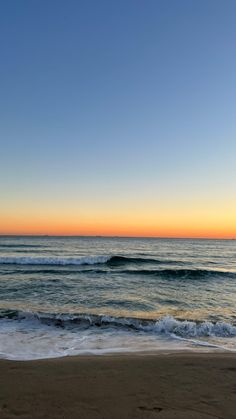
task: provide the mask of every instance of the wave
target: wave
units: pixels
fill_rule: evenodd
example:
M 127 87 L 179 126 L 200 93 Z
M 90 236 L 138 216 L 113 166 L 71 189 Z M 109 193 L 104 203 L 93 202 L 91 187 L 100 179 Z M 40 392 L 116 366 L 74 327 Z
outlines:
M 51 273 L 56 273 L 55 267 L 60 266 L 75 266 L 98 265 L 105 265 L 112 268 L 121 268 L 114 271 L 116 274 L 154 276 L 163 277 L 167 279 L 204 279 L 212 277 L 224 278 L 226 277 L 236 279 L 236 272 L 223 270 L 194 268 L 193 269 L 181 268 L 175 268 L 179 264 L 183 264 L 182 261 L 149 258 L 137 257 L 101 255 L 103 256 L 82 256 L 77 258 L 73 257 L 62 258 L 58 257 L 0 257 L 0 264 L 7 265 L 23 265 L 28 266 L 32 265 L 37 266 L 54 266 L 50 272 Z M 106 269 L 96 269 L 95 267 L 85 272 L 91 272 L 99 274 L 106 274 L 110 272 Z M 154 265 L 163 265 L 174 264 L 175 267 L 166 269 L 160 267 L 159 269 L 152 269 Z M 142 269 L 144 265 L 150 265 L 151 269 Z M 128 265 L 137 266 L 134 270 Z M 127 266 L 127 269 L 122 269 L 122 266 Z M 65 275 L 65 270 L 61 272 Z M 42 272 L 46 272 L 44 268 Z
M 2 244 L 1 242 L 0 247 L 1 248 L 44 248 L 48 246 L 39 245 L 27 244 Z
M 176 264 L 178 261 L 168 260 L 160 260 L 152 258 L 146 258 L 122 256 L 114 255 L 116 256 L 108 255 L 100 256 L 83 256 L 78 258 L 72 257 L 68 258 L 50 257 L 0 257 L 0 264 L 8 264 L 31 265 L 86 265 L 103 264 L 107 264 L 111 266 L 117 266 L 130 263 L 135 264 L 147 264 L 154 263 L 152 264 L 172 263 Z
M 126 269 L 128 270 L 119 271 L 119 273 L 134 275 L 155 276 L 161 276 L 166 278 L 175 279 L 192 279 L 197 278 L 195 279 L 207 278 L 212 276 L 217 277 L 225 277 L 236 278 L 236 272 L 216 270 L 200 269 L 144 269 Z
M 136 264 L 175 264 L 182 263 L 181 261 L 177 261 L 168 259 L 161 259 L 163 260 L 152 258 L 135 257 L 121 256 L 111 256 L 107 263 L 110 265 L 121 265 L 129 263 Z
M 224 338 L 236 336 L 236 325 L 225 322 L 211 322 L 209 321 L 197 322 L 189 320 L 179 320 L 171 316 L 167 316 L 156 320 L 154 319 L 150 320 L 138 318 L 126 317 L 116 317 L 103 315 L 87 314 L 58 314 L 34 312 L 26 312 L 18 310 L 6 310 L 2 309 L 0 312 L 0 321 L 5 319 L 13 321 L 23 321 L 30 322 L 30 327 L 32 327 L 32 322 L 40 323 L 48 326 L 67 329 L 78 328 L 76 329 L 101 328 L 111 328 L 127 330 L 132 330 L 138 332 L 147 332 L 152 334 L 174 336 L 183 338 L 210 337 L 222 337 Z
M 25 265 L 54 265 L 58 266 L 63 265 L 87 265 L 102 264 L 106 263 L 110 260 L 111 256 L 89 256 L 91 257 L 68 258 L 43 257 L 0 257 L 0 264 L 4 264 Z

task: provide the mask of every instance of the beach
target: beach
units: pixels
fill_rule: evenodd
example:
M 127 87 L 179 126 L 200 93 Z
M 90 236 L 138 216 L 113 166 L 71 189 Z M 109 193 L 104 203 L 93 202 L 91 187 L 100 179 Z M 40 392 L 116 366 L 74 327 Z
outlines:
M 213 353 L 173 352 L 174 353 L 132 354 L 97 356 L 80 356 L 28 361 L 18 361 L 0 360 L 0 419 L 22 418 L 79 419 L 87 418 L 120 419 L 140 418 L 199 419 L 223 418 L 228 419 L 235 418 L 236 396 L 236 355 L 231 353 Z

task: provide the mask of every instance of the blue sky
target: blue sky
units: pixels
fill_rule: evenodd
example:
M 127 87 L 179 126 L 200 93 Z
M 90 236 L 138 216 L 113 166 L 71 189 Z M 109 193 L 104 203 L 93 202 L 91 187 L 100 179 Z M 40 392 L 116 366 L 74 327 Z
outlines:
M 127 0 L 46 1 L 13 0 L 0 2 L 0 31 L 1 53 L 0 76 L 0 130 L 1 152 L 0 159 L 1 195 L 5 214 L 13 208 L 35 203 L 47 209 L 47 203 L 87 208 L 109 206 L 111 212 L 117 205 L 134 210 L 135 206 L 145 201 L 155 209 L 158 205 L 170 209 L 188 202 L 215 206 L 222 199 L 230 206 L 235 205 L 236 173 L 235 165 L 236 143 L 235 107 L 236 103 L 236 2 L 228 0 L 157 0 L 153 1 Z

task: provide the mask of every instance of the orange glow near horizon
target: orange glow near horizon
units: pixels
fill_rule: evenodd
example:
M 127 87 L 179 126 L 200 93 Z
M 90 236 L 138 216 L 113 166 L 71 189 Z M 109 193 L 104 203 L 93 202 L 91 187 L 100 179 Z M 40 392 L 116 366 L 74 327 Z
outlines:
M 210 213 L 195 214 L 177 213 L 174 217 L 169 214 L 152 214 L 142 215 L 138 213 L 132 215 L 128 214 L 123 214 L 116 213 L 112 214 L 106 214 L 95 217 L 82 215 L 70 214 L 48 214 L 43 216 L 28 214 L 9 215 L 1 216 L 0 231 L 0 235 L 30 235 L 83 236 L 119 236 L 142 237 L 205 238 L 216 238 L 229 239 L 236 238 L 236 223 L 234 213 L 227 214 L 227 218 L 217 216 Z

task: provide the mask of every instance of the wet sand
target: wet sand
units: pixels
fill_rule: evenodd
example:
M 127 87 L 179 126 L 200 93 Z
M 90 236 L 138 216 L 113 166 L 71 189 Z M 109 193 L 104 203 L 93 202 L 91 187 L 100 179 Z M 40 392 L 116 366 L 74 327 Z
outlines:
M 236 355 L 227 353 L 198 354 L 190 353 L 176 353 L 168 355 L 158 354 L 149 355 L 145 354 L 133 355 L 85 356 L 56 359 L 23 362 L 0 360 L 0 419 L 25 418 L 29 419 L 40 418 L 81 419 L 85 418 L 118 419 L 143 418 L 156 419 L 197 419 L 236 418 Z

